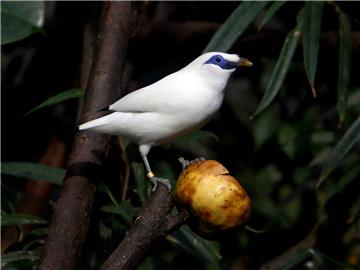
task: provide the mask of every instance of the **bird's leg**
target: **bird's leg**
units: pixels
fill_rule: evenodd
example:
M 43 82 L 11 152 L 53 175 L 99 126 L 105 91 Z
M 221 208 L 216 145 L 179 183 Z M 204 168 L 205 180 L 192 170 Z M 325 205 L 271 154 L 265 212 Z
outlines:
M 161 183 L 166 186 L 166 187 L 170 192 L 171 188 L 171 185 L 169 180 L 167 179 L 156 177 L 154 173 L 152 171 L 150 167 L 150 165 L 148 161 L 147 156 L 146 154 L 141 153 L 142 158 L 146 169 L 147 173 L 146 175 L 153 184 L 153 186 L 152 191 L 154 192 L 156 190 L 158 183 Z
M 200 157 L 190 161 L 188 160 L 186 160 L 182 157 L 181 157 L 178 159 L 179 161 L 182 165 L 182 170 L 184 170 L 189 166 L 192 164 L 203 161 L 206 159 L 202 157 Z

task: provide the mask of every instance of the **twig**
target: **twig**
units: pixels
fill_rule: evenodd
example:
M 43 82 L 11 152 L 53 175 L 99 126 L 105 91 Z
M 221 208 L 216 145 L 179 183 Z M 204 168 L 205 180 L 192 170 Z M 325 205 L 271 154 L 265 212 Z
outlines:
M 38 269 L 64 270 L 76 269 L 81 254 L 82 246 L 88 229 L 90 216 L 96 184 L 101 174 L 101 168 L 106 155 L 106 149 L 111 136 L 89 133 L 91 132 L 80 132 L 75 135 L 72 151 L 69 157 L 67 174 L 58 200 L 55 205 L 49 232 L 39 264 Z M 81 119 L 81 123 L 99 116 L 94 111 L 113 103 L 120 95 L 120 82 L 125 60 L 128 42 L 135 26 L 135 9 L 131 2 L 117 2 L 104 2 L 99 27 L 99 37 L 88 81 L 84 103 L 84 109 Z
M 295 245 L 271 261 L 267 263 L 260 268 L 260 270 L 278 270 L 285 269 L 291 258 L 301 251 L 309 249 L 313 247 L 316 242 L 317 232 L 320 225 L 320 223 L 316 223 L 312 229 L 305 238 Z

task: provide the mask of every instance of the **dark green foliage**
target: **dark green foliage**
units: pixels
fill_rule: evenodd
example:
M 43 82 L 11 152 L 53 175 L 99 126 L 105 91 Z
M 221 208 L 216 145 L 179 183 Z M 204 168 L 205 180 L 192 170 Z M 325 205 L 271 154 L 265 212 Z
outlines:
M 258 28 L 258 30 L 262 30 L 261 29 L 274 15 L 286 2 L 287 1 L 276 1 L 271 4 L 271 5 L 266 11 L 265 15 L 264 15 L 260 24 Z
M 62 181 L 65 175 L 65 169 L 56 168 L 49 166 L 35 163 L 19 162 L 6 162 L 1 164 L 1 173 L 9 175 L 18 177 L 34 179 L 45 180 L 53 184 L 60 185 L 62 184 Z
M 340 41 L 339 56 L 339 67 L 338 90 L 338 98 L 339 120 L 340 127 L 344 122 L 346 114 L 347 108 L 348 95 L 350 79 L 351 67 L 352 38 L 351 36 L 352 32 L 350 22 L 347 16 L 342 12 L 340 12 L 339 17 L 339 37 Z
M 258 1 L 250 2 L 245 2 L 247 1 L 241 3 L 224 23 L 216 33 L 203 52 L 216 51 L 227 51 L 231 48 L 234 43 L 238 38 L 254 20 L 261 10 L 267 5 L 267 1 L 257 2 Z
M 327 178 L 332 171 L 338 166 L 339 166 L 342 160 L 345 156 L 360 139 L 360 116 L 359 116 L 336 145 L 327 159 L 324 167 L 321 173 L 318 185 L 319 186 L 325 178 Z
M 78 88 L 74 89 L 67 90 L 52 97 L 43 102 L 35 107 L 25 114 L 25 116 L 26 116 L 42 108 L 49 106 L 51 106 L 69 99 L 74 98 L 78 98 L 82 97 L 83 93 L 83 90 L 81 89 L 76 89 Z
M 1 215 L 1 226 L 17 225 L 28 224 L 46 224 L 47 222 L 47 220 L 35 216 L 20 214 L 13 213 L 9 214 L 3 213 Z
M 52 184 L 61 185 L 63 179 L 65 175 L 65 169 L 54 168 L 49 166 L 36 163 L 20 162 L 5 162 L 1 164 L 1 173 L 18 177 L 45 180 Z
M 287 36 L 284 43 L 278 59 L 273 73 L 269 81 L 263 97 L 258 106 L 256 110 L 255 115 L 259 113 L 269 106 L 278 93 L 282 85 L 289 67 L 296 48 L 299 40 L 301 36 L 301 30 L 297 27 L 291 31 Z
M 36 250 L 32 251 L 19 251 L 11 252 L 1 256 L 1 269 L 11 270 L 16 269 L 28 268 L 29 267 L 35 266 L 40 255 L 40 250 Z
M 1 45 L 6 44 L 20 40 L 25 38 L 36 32 L 40 32 L 44 21 L 44 3 L 41 1 L 17 2 L 5 1 L 1 1 L 1 22 L 2 26 L 1 35 Z
M 324 1 L 309 1 L 305 2 L 303 22 L 302 24 L 303 40 L 304 66 L 314 97 L 316 97 L 315 82 L 315 76 L 317 68 L 319 49 L 320 40 L 321 26 L 322 14 Z

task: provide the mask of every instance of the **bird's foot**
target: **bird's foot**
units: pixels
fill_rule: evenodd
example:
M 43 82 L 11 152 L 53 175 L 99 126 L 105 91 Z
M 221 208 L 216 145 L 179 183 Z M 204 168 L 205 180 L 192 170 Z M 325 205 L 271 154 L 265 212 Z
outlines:
M 153 185 L 152 191 L 153 193 L 156 189 L 158 185 L 158 183 L 160 183 L 164 185 L 167 189 L 169 191 L 171 191 L 171 185 L 169 180 L 167 179 L 156 177 L 154 176 L 150 178 L 150 182 L 151 181 Z
M 205 161 L 205 158 L 201 157 L 195 159 L 190 161 L 188 160 L 186 160 L 182 157 L 181 157 L 178 159 L 181 164 L 182 164 L 182 168 L 183 170 L 185 169 L 192 164 L 203 161 Z

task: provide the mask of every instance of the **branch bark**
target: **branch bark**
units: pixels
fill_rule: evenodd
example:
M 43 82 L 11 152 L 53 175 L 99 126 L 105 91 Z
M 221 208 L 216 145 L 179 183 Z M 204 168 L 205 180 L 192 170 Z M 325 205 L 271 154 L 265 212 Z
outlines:
M 121 243 L 101 267 L 101 270 L 128 270 L 132 269 L 144 259 L 150 249 L 156 242 L 159 238 L 165 236 L 171 231 L 179 227 L 184 224 L 188 217 L 189 213 L 186 211 L 181 212 L 175 216 L 171 216 L 170 212 L 174 205 L 174 200 L 172 195 L 164 185 L 160 184 L 139 213 L 134 223 L 126 236 Z
M 101 168 L 106 156 L 106 150 L 111 136 L 87 132 L 80 132 L 75 135 L 72 149 L 68 161 L 67 174 L 57 202 L 54 205 L 54 212 L 50 228 L 39 263 L 38 269 L 42 270 L 49 269 L 53 270 L 62 269 L 76 269 L 81 254 L 82 246 L 88 229 L 90 216 L 96 184 L 101 174 Z M 103 7 L 99 25 L 99 37 L 87 86 L 81 123 L 97 117 L 96 111 L 101 108 L 107 106 L 119 98 L 121 93 L 120 84 L 129 40 L 135 28 L 136 12 L 132 2 L 124 2 L 103 2 Z

